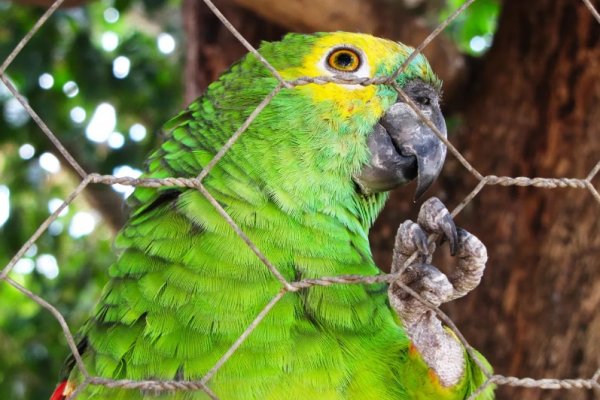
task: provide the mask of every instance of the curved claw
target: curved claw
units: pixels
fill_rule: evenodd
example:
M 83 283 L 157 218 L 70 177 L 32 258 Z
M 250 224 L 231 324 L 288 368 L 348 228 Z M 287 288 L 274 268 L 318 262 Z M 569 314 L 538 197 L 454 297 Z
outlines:
M 449 241 L 450 251 L 452 256 L 456 255 L 458 247 L 458 235 L 456 226 L 450 214 L 445 214 L 439 224 L 439 226 L 443 233 L 445 238 Z
M 425 232 L 416 225 L 413 225 L 419 229 L 412 229 L 412 234 L 413 234 L 412 238 L 414 243 L 418 249 L 421 254 L 425 255 L 429 254 L 428 242 L 428 238 Z
M 401 224 L 397 232 L 394 249 L 395 249 L 392 265 L 392 273 L 399 271 L 405 264 L 408 259 L 412 256 L 415 251 L 418 252 L 419 257 L 416 261 L 419 263 L 425 262 L 429 253 L 429 249 L 427 233 L 417 224 L 410 220 L 408 220 Z
M 451 215 L 442 202 L 437 197 L 432 197 L 423 203 L 420 210 L 418 218 L 418 223 L 427 231 L 433 233 L 442 234 L 442 240 L 445 239 L 449 241 L 450 249 L 452 256 L 456 254 L 458 247 L 458 236 L 456 227 Z

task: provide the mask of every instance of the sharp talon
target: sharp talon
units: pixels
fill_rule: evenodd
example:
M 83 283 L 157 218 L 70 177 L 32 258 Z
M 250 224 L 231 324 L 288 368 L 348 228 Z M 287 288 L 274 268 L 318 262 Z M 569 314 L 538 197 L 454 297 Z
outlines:
M 458 245 L 458 236 L 456 227 L 454 222 L 450 214 L 446 214 L 440 224 L 440 228 L 441 228 L 444 234 L 446 239 L 448 239 L 450 248 L 451 255 L 455 256 L 457 251 Z
M 428 241 L 427 235 L 420 229 L 416 229 L 418 230 L 415 230 L 414 241 L 420 253 L 427 255 L 429 254 Z

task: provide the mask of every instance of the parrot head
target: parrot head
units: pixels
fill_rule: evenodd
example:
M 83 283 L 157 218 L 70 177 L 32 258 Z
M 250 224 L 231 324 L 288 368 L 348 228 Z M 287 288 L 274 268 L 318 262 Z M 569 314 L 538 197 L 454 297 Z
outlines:
M 311 148 L 316 149 L 318 167 L 324 170 L 337 168 L 350 175 L 356 189 L 364 195 L 385 192 L 417 179 L 416 197 L 420 196 L 433 182 L 442 168 L 446 153 L 446 147 L 433 131 L 408 104 L 402 101 L 392 87 L 386 84 L 370 85 L 328 83 L 300 85 L 292 89 L 298 96 L 309 100 L 302 125 L 313 132 L 295 141 L 309 140 Z M 264 43 L 259 50 L 287 80 L 292 80 L 304 77 L 376 78 L 389 76 L 397 70 L 414 50 L 402 44 L 364 34 L 334 32 L 309 35 L 289 34 L 280 42 Z M 436 77 L 424 56 L 418 55 L 397 78 L 397 83 L 442 134 L 446 136 L 446 125 L 440 109 L 441 81 Z M 302 110 L 301 102 L 296 102 L 298 109 Z
M 403 44 L 364 34 L 337 32 L 289 34 L 279 41 L 262 43 L 258 51 L 286 81 L 323 77 L 345 78 L 345 82 L 307 83 L 281 88 L 261 110 L 207 178 L 214 179 L 217 187 L 235 197 L 250 196 L 248 187 L 256 191 L 255 195 L 274 203 L 290 215 L 301 217 L 307 213 L 331 215 L 346 225 L 364 231 L 370 227 L 381 210 L 391 189 L 417 180 L 416 197 L 420 196 L 433 182 L 441 170 L 446 154 L 446 147 L 431 127 L 432 123 L 444 137 L 447 129 L 440 108 L 441 81 L 436 77 L 424 56 L 418 54 L 395 78 L 396 82 L 430 122 L 426 123 L 387 81 L 407 60 L 414 49 Z M 211 84 L 204 95 L 164 126 L 180 145 L 167 142 L 149 165 L 152 176 L 170 176 L 176 172 L 198 173 L 186 157 L 191 153 L 199 166 L 206 165 L 232 135 L 280 83 L 257 57 L 249 53 Z M 152 198 L 152 189 L 137 188 L 134 199 Z M 364 86 L 351 80 L 382 78 L 378 84 Z M 222 176 L 229 176 L 227 187 L 223 187 Z

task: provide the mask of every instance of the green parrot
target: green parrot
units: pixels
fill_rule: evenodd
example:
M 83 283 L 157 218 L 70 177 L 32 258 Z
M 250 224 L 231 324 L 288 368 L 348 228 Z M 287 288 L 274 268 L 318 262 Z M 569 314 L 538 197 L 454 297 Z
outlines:
M 391 86 L 329 83 L 300 85 L 281 89 L 202 182 L 204 186 L 288 281 L 351 274 L 366 276 L 381 275 L 371 256 L 368 232 L 393 188 L 417 180 L 417 196 L 421 195 L 439 174 L 447 151 L 443 143 Z M 121 255 L 109 270 L 110 279 L 89 321 L 80 331 L 79 351 L 90 375 L 112 379 L 147 380 L 200 380 L 226 352 L 283 286 L 198 190 L 178 187 L 137 188 L 130 198 L 131 214 L 115 241 Z M 286 293 L 206 385 L 220 399 L 258 400 L 275 399 L 465 399 L 487 379 L 477 363 L 432 311 L 403 291 L 398 284 L 321 285 Z M 262 100 L 279 84 L 277 78 L 251 53 L 232 66 L 184 111 L 167 123 L 168 137 L 150 157 L 143 178 L 196 177 Z M 406 221 L 398 231 L 398 258 L 404 260 L 415 251 L 421 256 L 405 272 L 401 281 L 436 305 L 465 294 L 479 284 L 485 263 L 485 247 L 472 235 L 455 227 L 445 207 L 434 197 L 423 206 L 418 222 Z M 258 50 L 286 80 L 309 77 L 371 78 L 389 76 L 405 61 L 413 49 L 402 44 L 363 34 L 337 32 L 306 35 L 288 34 L 279 42 L 263 43 Z M 77 390 L 85 379 L 71 357 L 52 399 L 67 399 L 76 389 L 78 399 L 210 399 L 203 390 L 158 392 L 91 385 Z M 397 83 L 441 132 L 447 132 L 439 106 L 441 85 L 425 58 L 419 54 L 397 78 Z M 456 273 L 448 278 L 428 263 L 426 234 L 439 233 L 448 239 L 459 260 Z M 476 397 L 481 400 L 494 398 L 491 387 Z

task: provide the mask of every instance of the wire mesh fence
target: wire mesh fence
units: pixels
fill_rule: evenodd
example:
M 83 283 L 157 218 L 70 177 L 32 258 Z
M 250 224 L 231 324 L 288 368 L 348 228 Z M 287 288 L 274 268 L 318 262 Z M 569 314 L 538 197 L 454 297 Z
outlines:
M 593 376 L 574 379 L 537 379 L 495 375 L 482 364 L 471 346 L 448 316 L 398 280 L 405 268 L 415 261 L 417 254 L 413 254 L 396 273 L 373 276 L 350 275 L 332 276 L 290 282 L 244 232 L 235 221 L 203 185 L 203 181 L 219 161 L 235 143 L 260 113 L 282 89 L 311 84 L 323 84 L 388 85 L 394 88 L 401 99 L 408 104 L 446 146 L 467 171 L 477 179 L 478 183 L 452 212 L 453 218 L 487 186 L 493 185 L 512 186 L 530 186 L 546 189 L 570 187 L 588 191 L 600 205 L 600 195 L 591 182 L 600 170 L 600 160 L 589 172 L 585 178 L 553 178 L 483 175 L 466 160 L 461 153 L 418 108 L 396 82 L 396 78 L 424 48 L 476 0 L 467 0 L 426 38 L 391 76 L 375 78 L 306 77 L 291 81 L 284 79 L 279 73 L 233 26 L 210 0 L 204 0 L 205 4 L 220 20 L 224 25 L 272 74 L 279 83 L 257 106 L 244 122 L 195 178 L 172 177 L 163 179 L 119 177 L 86 172 L 67 150 L 53 132 L 30 106 L 7 77 L 6 70 L 18 54 L 65 0 L 56 0 L 0 65 L 0 79 L 81 178 L 80 184 L 38 228 L 2 270 L 0 274 L 1 279 L 50 312 L 60 324 L 67 343 L 84 380 L 68 398 L 75 399 L 88 385 L 101 385 L 112 388 L 137 389 L 151 390 L 156 392 L 203 390 L 210 398 L 217 399 L 219 394 L 211 392 L 208 386 L 211 379 L 234 354 L 276 304 L 287 294 L 315 286 L 386 283 L 396 282 L 404 290 L 432 309 L 436 314 L 455 334 L 467 351 L 485 374 L 488 379 L 468 398 L 473 399 L 490 385 L 506 385 L 530 388 L 557 389 L 600 389 L 600 366 Z M 57 308 L 11 278 L 10 274 L 15 265 L 67 206 L 91 184 L 116 184 L 156 188 L 165 186 L 193 188 L 199 191 L 212 205 L 280 283 L 281 289 L 264 307 L 202 379 L 195 381 L 171 380 L 116 380 L 90 375 L 82 359 L 73 335 L 65 319 Z M 582 0 L 599 24 L 600 15 L 589 0 Z M 435 241 L 436 237 L 430 235 L 429 242 Z

